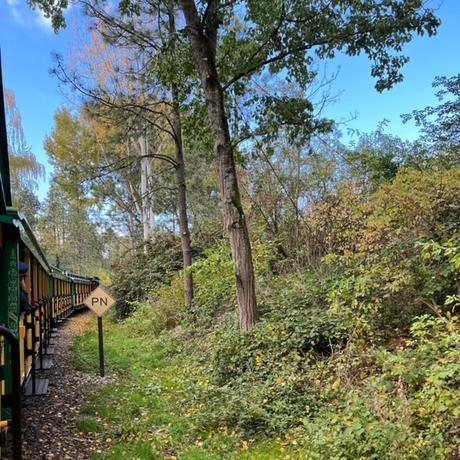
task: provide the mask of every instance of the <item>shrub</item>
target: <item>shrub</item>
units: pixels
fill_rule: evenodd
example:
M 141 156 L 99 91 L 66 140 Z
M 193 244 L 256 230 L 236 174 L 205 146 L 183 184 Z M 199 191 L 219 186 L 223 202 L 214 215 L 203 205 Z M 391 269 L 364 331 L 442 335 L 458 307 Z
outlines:
M 205 257 L 195 261 L 191 268 L 194 280 L 194 299 L 192 307 L 187 313 L 187 318 L 193 322 L 200 324 L 212 324 L 212 320 L 215 315 L 231 308 L 235 305 L 236 297 L 234 267 L 228 247 L 223 242 L 221 244 L 211 249 L 205 253 Z
M 141 250 L 132 256 L 128 257 L 124 260 L 120 260 L 114 268 L 115 274 L 114 285 L 114 293 L 117 299 L 116 309 L 118 317 L 127 317 L 133 310 L 133 302 L 144 302 L 148 300 L 152 290 L 170 282 L 173 275 L 182 268 L 182 257 L 180 241 L 177 237 L 169 235 L 157 235 L 154 241 L 149 244 L 145 253 Z
M 393 352 L 384 349 L 375 352 L 379 369 L 361 383 L 349 389 L 341 387 L 337 389 L 332 405 L 324 404 L 314 419 L 305 420 L 304 446 L 314 459 L 408 459 L 455 459 L 460 452 L 460 443 L 457 436 L 460 401 L 458 397 L 458 386 L 460 382 L 460 332 L 458 326 L 458 318 L 435 318 L 425 315 L 416 320 L 411 329 L 411 338 L 406 347 Z M 330 362 L 329 375 L 337 368 L 335 362 Z
M 360 404 L 361 391 L 339 391 L 343 381 L 358 387 L 378 370 L 379 360 L 365 352 L 381 345 L 390 346 L 406 339 L 417 316 L 432 310 L 438 302 L 442 305 L 447 301 L 451 308 L 458 303 L 458 241 L 451 223 L 460 208 L 455 198 L 458 194 L 457 171 L 423 173 L 408 170 L 400 172 L 391 184 L 385 184 L 353 211 L 361 227 L 350 229 L 339 250 L 326 256 L 320 269 L 303 273 L 289 273 L 275 277 L 268 271 L 258 270 L 259 307 L 264 314 L 259 324 L 247 334 L 239 334 L 234 322 L 220 321 L 209 339 L 207 355 L 201 359 L 209 364 L 209 384 L 200 390 L 198 398 L 203 409 L 202 425 L 233 426 L 249 434 L 257 432 L 276 433 L 304 424 L 315 417 L 334 418 L 328 410 L 328 403 L 344 413 L 331 437 L 339 437 L 336 459 L 345 452 L 351 453 L 343 458 L 379 458 L 383 453 L 397 457 L 398 445 L 409 440 L 420 443 L 403 420 L 383 420 L 366 404 Z M 209 319 L 225 309 L 225 303 L 234 301 L 232 268 L 228 253 L 221 249 L 194 267 L 202 290 L 198 291 L 195 314 L 210 314 Z M 426 445 L 430 452 L 438 452 L 437 441 L 432 438 Z M 447 241 L 436 243 L 433 237 L 449 237 Z M 364 434 L 365 426 L 375 427 L 375 432 Z M 356 205 L 357 200 L 345 199 L 346 206 Z M 431 193 L 436 194 L 435 205 L 429 199 Z M 339 436 L 340 430 L 346 430 L 347 436 Z M 357 424 L 350 428 L 348 419 Z M 257 251 L 265 247 L 256 244 Z M 324 446 L 331 440 L 327 436 Z
M 399 172 L 393 182 L 384 184 L 362 206 L 367 210 L 361 214 L 367 216 L 361 229 L 356 235 L 357 239 L 353 250 L 330 254 L 326 258 L 329 268 L 337 274 L 328 294 L 329 302 L 337 314 L 355 323 L 355 334 L 370 337 L 394 334 L 393 329 L 407 330 L 415 316 L 425 313 L 436 304 L 443 304 L 447 296 L 458 294 L 458 271 L 452 261 L 458 242 L 457 226 L 460 221 L 460 169 L 448 170 L 419 171 L 407 169 Z
M 195 292 L 193 304 L 186 314 L 186 319 L 197 325 L 203 325 L 214 326 L 217 316 L 236 311 L 236 301 L 235 270 L 230 251 L 226 242 L 221 242 L 220 244 L 207 251 L 204 256 L 193 263 L 191 270 L 193 275 Z M 263 243 L 256 241 L 253 245 L 253 257 L 256 274 L 259 280 L 269 275 L 276 243 L 275 241 Z
M 314 389 L 308 369 L 344 346 L 349 335 L 348 325 L 315 304 L 324 288 L 315 276 L 283 277 L 277 278 L 268 297 L 264 299 L 265 317 L 248 333 L 240 335 L 234 322 L 220 324 L 210 338 L 206 357 L 201 359 L 208 364 L 209 385 L 196 392 L 198 403 L 205 407 L 200 416 L 202 425 L 233 426 L 249 435 L 259 432 L 273 433 L 285 430 L 299 423 L 307 406 L 312 414 L 321 398 L 320 391 Z

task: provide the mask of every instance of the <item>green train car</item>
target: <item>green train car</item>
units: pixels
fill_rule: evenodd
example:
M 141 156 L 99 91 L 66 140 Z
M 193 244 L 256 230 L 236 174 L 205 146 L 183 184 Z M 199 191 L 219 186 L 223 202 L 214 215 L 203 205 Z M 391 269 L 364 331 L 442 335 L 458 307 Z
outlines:
M 0 217 L 0 252 L 1 256 L 0 279 L 0 323 L 17 335 L 20 339 L 20 361 L 21 382 L 23 386 L 29 383 L 29 377 L 34 378 L 35 368 L 39 367 L 48 351 L 54 329 L 76 309 L 81 308 L 84 300 L 90 293 L 95 283 L 92 278 L 72 275 L 49 265 L 26 220 L 14 210 L 8 208 L 7 213 Z M 25 263 L 29 268 L 25 280 L 29 301 L 33 308 L 31 312 L 20 312 L 19 285 L 19 262 Z M 9 371 L 5 368 L 2 393 L 8 393 Z
M 83 307 L 83 301 L 98 284 L 98 279 L 68 273 L 50 265 L 38 242 L 25 218 L 12 208 L 3 89 L 0 66 L 0 396 L 0 434 L 8 430 L 12 431 L 13 447 L 13 459 L 21 459 L 21 395 L 38 394 L 44 391 L 39 385 L 44 381 L 37 378 L 38 371 L 46 369 L 52 352 L 53 337 L 59 325 L 75 310 Z M 24 280 L 29 302 L 31 307 L 21 312 L 20 305 L 19 270 L 20 261 L 28 266 L 27 274 Z

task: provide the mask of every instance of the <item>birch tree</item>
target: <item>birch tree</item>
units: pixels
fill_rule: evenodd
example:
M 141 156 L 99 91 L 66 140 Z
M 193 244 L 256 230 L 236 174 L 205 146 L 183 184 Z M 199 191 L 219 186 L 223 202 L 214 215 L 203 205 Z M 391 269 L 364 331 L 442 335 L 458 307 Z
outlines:
M 184 285 L 185 305 L 190 306 L 193 299 L 193 279 L 189 268 L 192 263 L 192 245 L 188 219 L 186 181 L 181 111 L 181 97 L 177 80 L 173 78 L 162 79 L 152 73 L 149 69 L 158 63 L 158 59 L 176 51 L 175 12 L 171 2 L 162 10 L 155 28 L 151 27 L 152 17 L 147 9 L 134 20 L 118 15 L 109 14 L 106 9 L 97 2 L 84 2 L 87 14 L 95 20 L 100 35 L 93 37 L 87 54 L 94 55 L 93 44 L 107 51 L 98 53 L 98 58 L 103 64 L 88 62 L 89 66 L 87 74 L 102 74 L 108 70 L 109 76 L 104 83 L 98 82 L 97 87 L 90 88 L 80 84 L 81 80 L 76 75 L 70 76 L 61 65 L 60 78 L 84 91 L 87 96 L 96 100 L 110 111 L 118 113 L 118 117 L 129 117 L 131 126 L 139 125 L 154 133 L 156 140 L 156 146 L 151 145 L 142 130 L 138 140 L 130 144 L 139 150 L 141 165 L 141 187 L 147 187 L 141 194 L 144 236 L 147 240 L 154 224 L 154 216 L 151 203 L 154 197 L 153 174 L 149 174 L 153 158 L 166 161 L 174 167 L 177 187 L 177 208 L 184 265 Z M 162 154 L 160 148 L 166 135 L 175 145 L 175 157 Z M 83 55 L 78 61 L 86 62 Z M 137 127 L 133 132 L 140 132 Z M 116 57 L 120 53 L 122 59 Z
M 7 131 L 8 148 L 13 198 L 13 205 L 25 213 L 30 223 L 34 225 L 39 206 L 39 203 L 35 193 L 38 187 L 38 180 L 44 177 L 45 173 L 44 166 L 39 162 L 26 141 L 22 123 L 22 119 L 21 114 L 17 106 L 15 96 L 12 91 L 5 90 L 5 104 Z

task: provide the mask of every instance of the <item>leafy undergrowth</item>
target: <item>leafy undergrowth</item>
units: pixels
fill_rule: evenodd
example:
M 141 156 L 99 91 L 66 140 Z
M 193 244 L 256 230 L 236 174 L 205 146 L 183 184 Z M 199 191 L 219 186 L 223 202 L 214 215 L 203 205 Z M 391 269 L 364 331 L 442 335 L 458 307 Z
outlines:
M 105 352 L 107 374 L 117 374 L 117 383 L 108 385 L 89 396 L 87 404 L 82 410 L 82 424 L 78 428 L 87 431 L 94 425 L 100 431 L 104 425 L 103 435 L 113 444 L 112 450 L 93 458 L 98 459 L 171 459 L 175 458 L 188 459 L 255 458 L 264 459 L 292 457 L 295 445 L 290 446 L 290 437 L 269 442 L 263 440 L 255 444 L 225 427 L 215 430 L 202 430 L 198 425 L 194 414 L 199 408 L 191 407 L 190 401 L 195 399 L 194 394 L 202 385 L 206 385 L 206 376 L 201 373 L 203 369 L 174 339 L 165 337 L 154 337 L 148 332 L 133 328 L 134 321 L 123 324 L 107 321 L 105 325 Z M 76 339 L 72 351 L 75 363 L 80 369 L 90 372 L 98 372 L 97 335 L 95 329 Z M 97 423 L 96 418 L 103 420 L 103 424 Z
M 86 431 L 95 425 L 112 443 L 112 450 L 94 457 L 98 459 L 371 459 L 454 459 L 459 454 L 460 406 L 460 335 L 457 319 L 422 317 L 413 324 L 410 338 L 393 351 L 375 348 L 359 353 L 349 348 L 330 357 L 321 364 L 269 381 L 266 386 L 254 380 L 246 395 L 222 383 L 218 384 L 209 373 L 208 338 L 192 339 L 181 330 L 153 336 L 141 322 L 143 317 L 139 314 L 123 323 L 106 322 L 106 359 L 108 372 L 117 375 L 117 383 L 109 385 L 90 395 L 82 414 Z M 74 359 L 79 367 L 97 373 L 97 337 L 94 330 L 76 340 L 73 349 Z M 286 430 L 264 432 L 258 424 L 266 410 L 272 411 L 271 417 L 286 417 Z M 275 391 L 277 405 L 289 404 L 289 398 L 300 393 L 292 387 L 301 383 L 305 401 L 295 399 L 288 408 L 279 407 L 277 413 L 266 398 Z M 243 427 L 237 424 L 238 415 L 247 425 Z M 259 359 L 254 362 L 255 367 L 264 368 Z M 98 418 L 102 423 L 90 422 Z M 235 405 L 241 413 L 235 414 Z
M 131 315 L 121 323 L 107 323 L 106 349 L 108 370 L 117 375 L 116 384 L 106 386 L 91 397 L 80 420 L 81 430 L 99 429 L 114 447 L 100 459 L 207 459 L 408 460 L 459 460 L 460 454 L 460 339 L 458 312 L 460 305 L 460 199 L 460 168 L 451 170 L 403 171 L 365 199 L 346 186 L 329 205 L 312 210 L 310 226 L 336 235 L 318 267 L 294 269 L 276 256 L 277 242 L 254 237 L 254 255 L 261 319 L 249 333 L 238 332 L 232 264 L 226 245 L 220 244 L 208 249 L 192 266 L 196 294 L 191 309 L 182 308 L 181 273 L 171 274 L 170 280 L 152 290 L 149 303 L 130 302 Z M 76 363 L 85 370 L 97 371 L 97 345 L 94 331 L 76 341 L 74 351 Z

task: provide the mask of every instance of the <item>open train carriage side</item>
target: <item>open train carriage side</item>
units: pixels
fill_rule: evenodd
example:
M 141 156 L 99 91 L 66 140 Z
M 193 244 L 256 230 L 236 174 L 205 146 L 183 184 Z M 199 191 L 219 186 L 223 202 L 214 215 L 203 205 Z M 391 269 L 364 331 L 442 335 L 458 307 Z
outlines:
M 37 392 L 35 373 L 37 367 L 43 367 L 43 359 L 48 350 L 51 339 L 51 333 L 54 322 L 52 307 L 53 295 L 51 288 L 50 266 L 33 233 L 25 217 L 10 209 L 9 213 L 18 224 L 18 230 L 17 249 L 18 261 L 26 264 L 28 268 L 25 284 L 27 290 L 30 307 L 23 311 L 17 308 L 18 322 L 18 335 L 20 339 L 21 377 L 21 385 L 30 383 L 31 387 L 26 392 Z M 17 279 L 20 273 L 16 273 Z
M 95 287 L 97 287 L 95 284 L 95 278 L 87 277 L 67 272 L 66 271 L 67 276 L 71 279 L 71 283 L 72 305 L 74 310 L 78 310 L 86 308 L 84 301 Z
M 12 330 L 20 338 L 21 372 L 21 384 L 25 384 L 29 377 L 35 378 L 35 370 L 36 366 L 43 368 L 43 357 L 50 352 L 49 347 L 52 340 L 53 329 L 76 309 L 83 305 L 83 301 L 92 290 L 93 278 L 68 273 L 58 268 L 50 265 L 25 217 L 10 208 L 3 220 L 9 222 L 14 229 L 9 242 L 11 249 L 9 253 L 10 260 L 7 266 L 10 285 L 15 294 L 8 309 L 0 308 L 0 320 Z M 18 262 L 27 264 L 28 270 L 25 282 L 32 311 L 20 311 L 19 304 L 19 294 L 16 295 L 19 275 Z
M 78 308 L 83 307 L 83 302 L 94 287 L 94 278 L 67 273 L 49 264 L 26 219 L 11 208 L 7 208 L 6 213 L 0 216 L 1 233 L 0 246 L 1 256 L 0 281 L 2 286 L 7 286 L 0 296 L 0 322 L 15 334 L 19 341 L 19 362 L 20 384 L 25 394 L 44 394 L 47 389 L 47 380 L 37 378 L 37 371 L 47 369 L 50 365 L 50 356 L 53 352 L 53 336 L 57 326 Z M 2 420 L 9 419 L 10 396 L 13 391 L 12 361 L 9 347 L 2 343 L 0 355 L 0 392 L 2 396 Z M 25 263 L 28 268 L 25 282 L 31 311 L 21 311 L 19 291 L 19 262 Z M 0 420 L 0 430 L 3 425 Z
M 6 130 L 5 108 L 0 54 L 0 396 L 0 430 L 5 430 L 11 428 L 13 438 L 12 453 L 14 459 L 19 459 L 21 455 L 21 419 L 20 378 L 21 371 L 20 362 L 19 315 L 18 250 L 18 238 L 19 232 L 18 223 L 7 211 L 12 205 L 9 166 L 8 148 Z M 12 355 L 16 359 L 11 359 Z
M 51 277 L 50 281 L 51 290 L 53 294 L 53 300 L 52 304 L 53 318 L 54 322 L 53 326 L 55 326 L 67 318 L 72 311 L 73 304 L 72 299 L 72 289 L 71 280 L 64 271 L 56 267 L 51 266 L 50 271 Z

